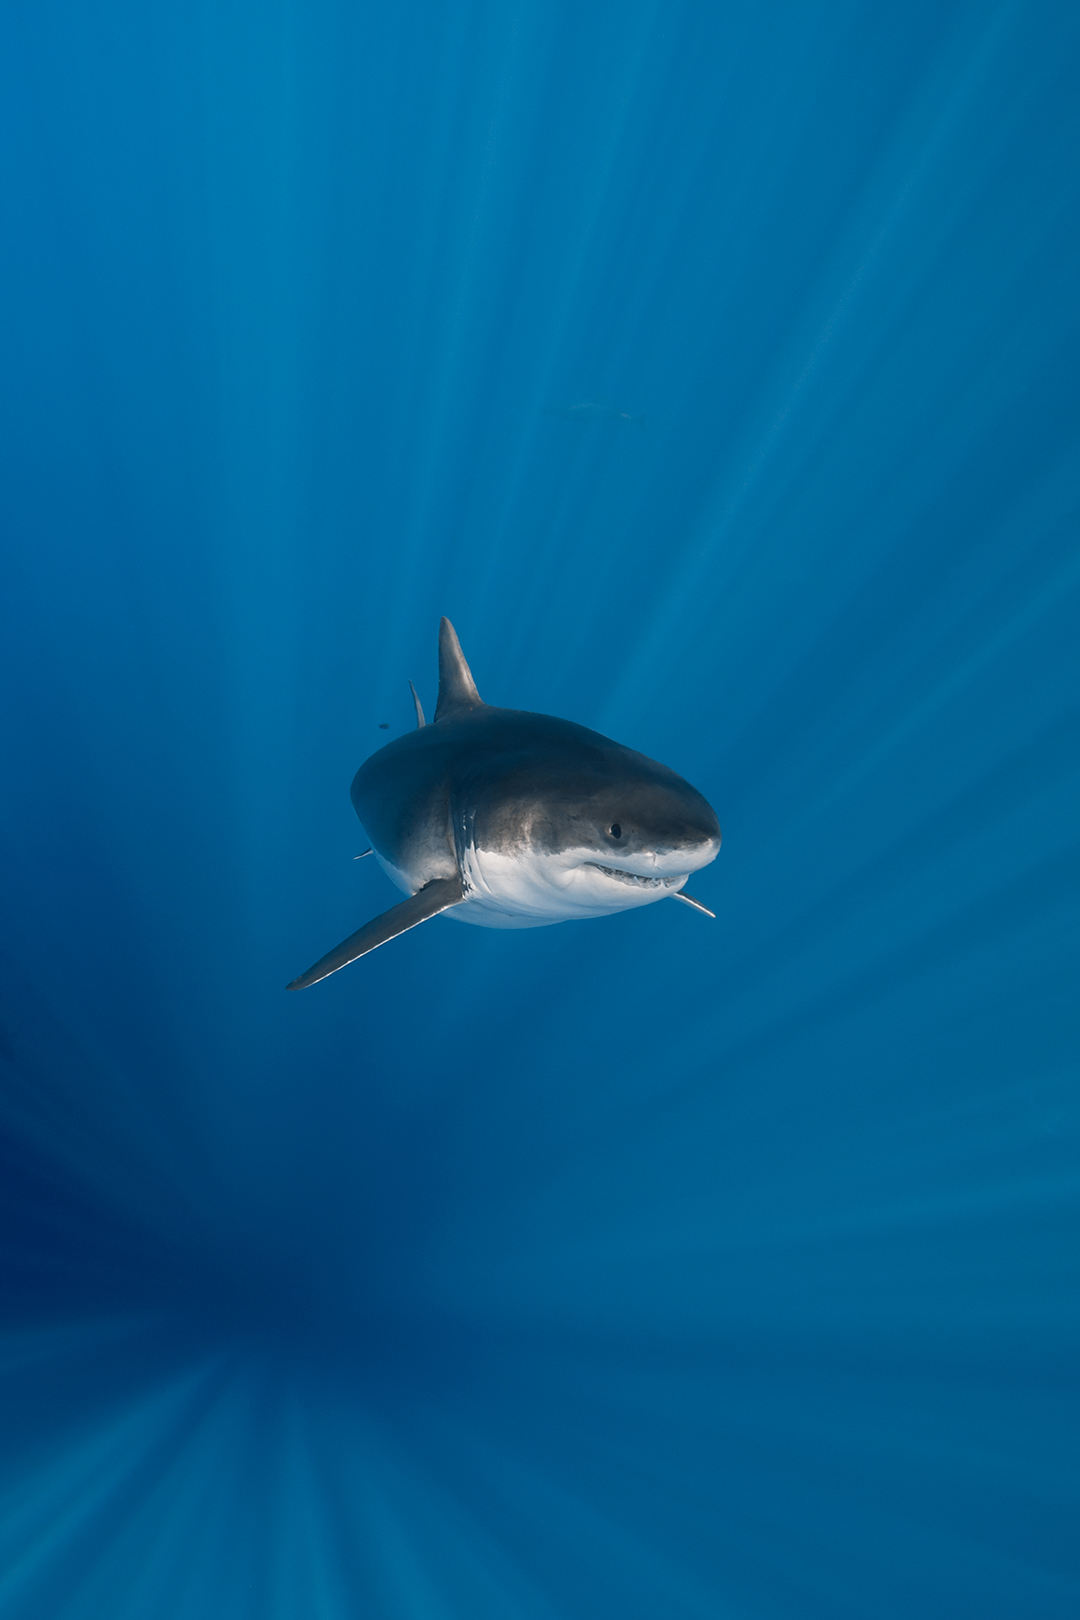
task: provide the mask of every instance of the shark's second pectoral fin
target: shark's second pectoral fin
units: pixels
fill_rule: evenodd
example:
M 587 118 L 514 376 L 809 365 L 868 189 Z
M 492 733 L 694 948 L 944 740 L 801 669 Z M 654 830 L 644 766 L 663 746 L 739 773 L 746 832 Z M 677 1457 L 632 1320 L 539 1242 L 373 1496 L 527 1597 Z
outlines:
M 305 973 L 285 987 L 291 991 L 308 987 L 396 936 L 416 926 L 443 911 L 463 902 L 465 894 L 460 877 L 432 880 L 415 894 L 369 922 L 317 962 Z
M 694 908 L 704 914 L 715 920 L 716 914 L 702 903 L 682 891 L 674 891 L 672 897 Z

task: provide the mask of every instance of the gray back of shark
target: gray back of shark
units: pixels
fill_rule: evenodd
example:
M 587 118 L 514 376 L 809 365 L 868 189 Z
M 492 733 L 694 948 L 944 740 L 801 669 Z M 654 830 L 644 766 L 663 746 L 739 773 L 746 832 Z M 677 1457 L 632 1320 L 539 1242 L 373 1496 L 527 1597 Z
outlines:
M 713 915 L 681 891 L 690 874 L 713 860 L 721 847 L 717 816 L 702 795 L 672 770 L 587 728 L 554 717 L 495 707 L 482 702 L 451 623 L 442 619 L 439 642 L 440 685 L 434 723 L 427 725 L 416 692 L 417 730 L 386 745 L 362 765 L 351 786 L 352 802 L 380 865 L 409 898 L 364 926 L 287 987 L 303 989 L 390 939 L 442 912 L 465 923 L 504 928 L 534 927 L 624 910 L 672 897 Z

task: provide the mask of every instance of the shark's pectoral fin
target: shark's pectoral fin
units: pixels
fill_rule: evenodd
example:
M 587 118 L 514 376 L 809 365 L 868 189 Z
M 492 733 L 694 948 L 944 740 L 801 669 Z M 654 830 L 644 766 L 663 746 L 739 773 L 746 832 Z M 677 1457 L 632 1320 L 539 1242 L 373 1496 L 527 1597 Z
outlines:
M 702 903 L 682 891 L 677 891 L 673 893 L 672 897 L 694 908 L 715 920 L 716 914 Z
M 308 987 L 396 936 L 416 926 L 443 911 L 463 902 L 465 891 L 460 877 L 432 880 L 415 894 L 363 926 L 286 987 L 290 991 Z

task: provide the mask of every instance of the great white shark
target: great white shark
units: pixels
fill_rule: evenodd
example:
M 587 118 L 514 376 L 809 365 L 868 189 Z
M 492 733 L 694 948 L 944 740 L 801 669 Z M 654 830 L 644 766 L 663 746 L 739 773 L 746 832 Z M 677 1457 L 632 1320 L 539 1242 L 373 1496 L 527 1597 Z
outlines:
M 609 914 L 674 898 L 714 915 L 681 891 L 691 874 L 714 860 L 721 846 L 718 818 L 706 799 L 674 771 L 581 725 L 549 716 L 487 705 L 481 699 L 451 622 L 442 618 L 439 639 L 439 693 L 433 723 L 428 725 L 414 688 L 417 730 L 385 745 L 359 768 L 351 786 L 351 800 L 380 866 L 408 898 L 369 922 L 286 987 L 304 989 L 396 936 L 441 913 L 463 922 L 497 928 L 526 928 Z

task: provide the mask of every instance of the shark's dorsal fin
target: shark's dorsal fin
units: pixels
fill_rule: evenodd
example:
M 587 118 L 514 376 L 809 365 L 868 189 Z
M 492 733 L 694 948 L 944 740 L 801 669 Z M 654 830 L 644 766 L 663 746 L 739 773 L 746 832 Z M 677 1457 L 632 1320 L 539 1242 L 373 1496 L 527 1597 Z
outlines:
M 460 646 L 456 632 L 448 619 L 443 617 L 440 624 L 439 645 L 439 668 L 440 680 L 438 698 L 434 719 L 436 723 L 442 720 L 483 704 Z
M 426 723 L 423 709 L 414 685 L 411 681 L 409 683 L 415 707 L 417 722 L 417 729 L 423 728 Z

